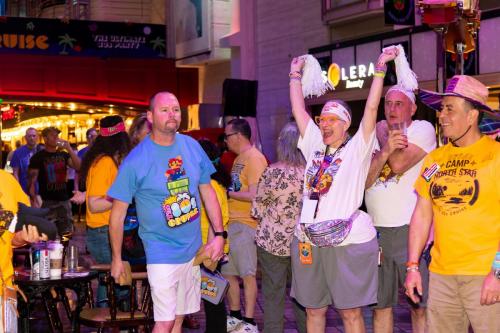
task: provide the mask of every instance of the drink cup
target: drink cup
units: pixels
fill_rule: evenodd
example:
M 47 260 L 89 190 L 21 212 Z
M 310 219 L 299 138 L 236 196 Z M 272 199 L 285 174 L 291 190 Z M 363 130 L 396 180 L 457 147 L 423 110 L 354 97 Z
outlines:
M 67 265 L 68 271 L 76 271 L 78 267 L 78 249 L 76 246 L 72 245 L 68 248 L 67 257 Z
M 392 123 L 394 124 L 389 125 L 389 129 L 392 130 L 400 130 L 402 134 L 406 139 L 407 141 L 407 129 L 406 122 L 402 121 L 403 122 Z M 408 147 L 408 143 L 407 142 L 405 148 Z
M 62 272 L 62 263 L 64 246 L 60 243 L 58 242 L 54 242 L 49 245 L 50 270 L 50 277 L 52 278 L 56 278 L 61 276 Z

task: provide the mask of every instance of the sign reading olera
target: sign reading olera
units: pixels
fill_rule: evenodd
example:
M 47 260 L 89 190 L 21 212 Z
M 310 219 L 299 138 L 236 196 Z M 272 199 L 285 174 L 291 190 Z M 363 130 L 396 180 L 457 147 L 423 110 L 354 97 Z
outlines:
M 47 19 L 8 17 L 0 17 L 0 53 L 48 55 L 83 56 L 139 58 L 154 58 L 165 57 L 166 51 L 166 29 L 164 25 L 91 21 Z
M 369 87 L 367 83 L 370 83 L 374 74 L 375 70 L 374 63 L 371 62 L 367 64 L 363 64 L 353 65 L 346 67 L 341 67 L 335 63 L 333 63 L 329 66 L 327 76 L 335 88 L 336 90 L 355 89 L 353 88 L 361 89 Z

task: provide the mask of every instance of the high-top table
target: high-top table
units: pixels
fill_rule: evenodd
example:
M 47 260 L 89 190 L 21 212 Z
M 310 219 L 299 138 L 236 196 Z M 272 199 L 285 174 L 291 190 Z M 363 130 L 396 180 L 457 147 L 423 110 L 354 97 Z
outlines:
M 18 297 L 19 325 L 19 332 L 30 333 L 30 306 L 37 298 L 41 299 L 44 305 L 52 331 L 55 332 L 63 332 L 63 328 L 57 310 L 57 302 L 62 301 L 71 320 L 72 332 L 79 332 L 79 314 L 86 302 L 91 302 L 90 281 L 97 277 L 97 272 L 80 268 L 77 272 L 68 273 L 64 271 L 61 277 L 45 279 L 33 279 L 30 275 L 30 270 L 16 271 L 15 282 L 27 297 L 27 303 L 22 297 Z M 72 311 L 69 306 L 64 289 L 72 289 L 76 294 L 76 308 Z M 55 290 L 56 296 L 50 291 Z

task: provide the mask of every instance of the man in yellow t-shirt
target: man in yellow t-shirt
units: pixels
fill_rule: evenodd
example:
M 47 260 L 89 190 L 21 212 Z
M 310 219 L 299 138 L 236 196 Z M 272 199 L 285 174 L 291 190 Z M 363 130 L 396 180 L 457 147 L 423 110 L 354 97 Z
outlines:
M 458 75 L 451 79 L 444 95 L 439 95 L 423 91 L 420 96 L 424 103 L 432 107 L 440 105 L 439 120 L 444 136 L 448 138 L 449 143 L 431 152 L 425 159 L 420 175 L 415 183 L 418 199 L 410 224 L 406 286 L 406 293 L 414 302 L 422 292 L 421 276 L 418 267 L 418 261 L 433 221 L 435 234 L 434 246 L 431 252 L 430 277 L 428 308 L 428 332 L 468 332 L 469 323 L 476 332 L 499 332 L 500 322 L 500 184 L 499 180 L 500 160 L 500 144 L 486 136 L 482 136 L 478 125 L 482 112 L 494 113 L 486 104 L 489 90 L 480 82 L 470 76 Z
M 231 173 L 231 186 L 228 190 L 229 206 L 229 219 L 228 236 L 230 245 L 229 260 L 222 268 L 222 272 L 230 284 L 228 295 L 230 311 L 228 318 L 227 327 L 228 332 L 242 332 L 251 333 L 258 332 L 257 326 L 254 320 L 254 313 L 257 296 L 256 270 L 257 266 L 257 252 L 255 242 L 255 232 L 258 222 L 250 216 L 252 201 L 256 194 L 257 185 L 261 175 L 267 166 L 267 162 L 263 154 L 254 147 L 251 142 L 251 129 L 249 124 L 246 120 L 237 118 L 228 122 L 225 129 L 225 140 L 229 149 L 238 155 L 234 162 Z M 238 276 L 242 278 L 245 298 L 245 316 L 241 316 L 240 297 L 240 292 Z

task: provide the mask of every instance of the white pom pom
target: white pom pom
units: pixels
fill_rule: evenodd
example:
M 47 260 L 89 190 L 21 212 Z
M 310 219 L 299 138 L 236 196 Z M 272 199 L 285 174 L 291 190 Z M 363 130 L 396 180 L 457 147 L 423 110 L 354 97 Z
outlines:
M 414 91 L 418 89 L 418 83 L 416 75 L 411 69 L 405 55 L 404 48 L 400 44 L 395 47 L 398 49 L 398 56 L 394 59 L 395 63 L 396 73 L 398 85 L 409 91 Z
M 303 94 L 305 98 L 313 96 L 317 96 L 318 97 L 326 93 L 329 89 L 334 90 L 333 85 L 324 76 L 320 65 L 316 58 L 311 55 L 307 54 L 302 56 L 304 58 L 305 62 L 301 81 Z

